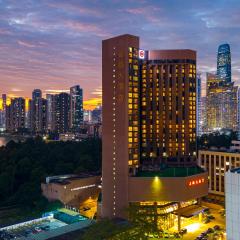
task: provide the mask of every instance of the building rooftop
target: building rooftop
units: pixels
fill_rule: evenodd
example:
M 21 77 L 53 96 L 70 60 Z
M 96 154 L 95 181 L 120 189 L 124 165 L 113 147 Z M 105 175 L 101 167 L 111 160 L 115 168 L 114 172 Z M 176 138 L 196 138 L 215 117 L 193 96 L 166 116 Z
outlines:
M 64 175 L 52 176 L 46 177 L 46 182 L 47 184 L 52 183 L 60 184 L 65 185 L 70 183 L 71 181 L 76 180 L 77 180 L 90 177 L 99 176 L 100 176 L 100 173 L 83 173 L 79 175 L 73 175 L 75 174 L 69 175 Z
M 203 212 L 207 210 L 207 208 L 205 207 L 199 206 L 201 205 L 195 204 L 197 205 L 192 205 L 185 207 L 182 208 L 178 210 L 174 211 L 174 214 L 178 215 L 178 214 L 183 217 L 188 218 L 198 215 L 201 212 Z
M 184 177 L 191 176 L 197 174 L 203 173 L 204 171 L 202 168 L 198 167 L 170 167 L 162 170 L 156 171 L 139 171 L 136 175 L 136 177 Z
M 233 168 L 235 169 L 231 169 L 230 172 L 235 173 L 236 173 L 240 174 L 240 168 Z
M 94 223 L 94 221 L 87 218 L 74 211 L 62 208 L 57 210 L 43 214 L 42 218 L 34 219 L 30 221 L 24 222 L 17 224 L 5 227 L 0 229 L 0 239 L 8 239 L 31 240 L 42 240 L 51 239 L 55 237 L 59 239 L 61 235 L 65 235 L 64 234 L 82 230 L 87 227 L 88 227 Z
M 199 149 L 199 151 L 216 152 L 230 153 L 231 154 L 240 153 L 240 149 L 235 149 L 231 147 L 230 149 L 224 148 L 213 148 L 203 149 Z

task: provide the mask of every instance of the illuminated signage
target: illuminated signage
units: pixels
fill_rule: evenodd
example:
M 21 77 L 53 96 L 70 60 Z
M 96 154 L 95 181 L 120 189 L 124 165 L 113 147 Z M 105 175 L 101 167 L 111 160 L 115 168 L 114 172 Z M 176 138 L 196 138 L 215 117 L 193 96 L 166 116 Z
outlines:
M 190 180 L 192 181 L 188 182 L 188 186 L 193 186 L 197 185 L 202 184 L 206 181 L 205 180 L 204 178 L 198 178 L 200 179 Z
M 71 191 L 75 191 L 84 189 L 91 188 L 96 186 L 96 184 L 90 184 L 92 185 L 88 185 L 75 188 L 71 189 Z
M 143 50 L 139 50 L 139 59 L 144 59 L 145 57 L 145 51 Z

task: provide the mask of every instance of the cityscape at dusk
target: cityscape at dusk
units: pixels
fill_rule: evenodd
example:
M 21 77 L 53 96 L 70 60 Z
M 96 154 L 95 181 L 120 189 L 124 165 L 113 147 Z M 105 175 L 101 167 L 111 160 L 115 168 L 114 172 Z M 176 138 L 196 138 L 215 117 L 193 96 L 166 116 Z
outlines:
M 240 31 L 240 2 L 236 0 L 191 1 L 163 0 L 112 0 L 94 1 L 70 0 L 0 0 L 0 240 L 178 240 L 240 240 Z

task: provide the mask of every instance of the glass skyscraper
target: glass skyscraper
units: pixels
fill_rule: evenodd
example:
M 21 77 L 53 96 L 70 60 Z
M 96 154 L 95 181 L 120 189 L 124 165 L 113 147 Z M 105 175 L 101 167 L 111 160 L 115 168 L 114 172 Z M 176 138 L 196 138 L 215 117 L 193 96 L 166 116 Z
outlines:
M 231 81 L 231 58 L 230 45 L 228 44 L 223 44 L 218 47 L 217 65 L 217 74 L 220 79 L 225 81 L 226 83 L 230 83 Z
M 237 128 L 237 95 L 238 87 L 234 86 L 234 82 L 223 84 L 222 80 L 215 74 L 207 73 L 207 96 L 206 94 L 207 100 L 206 104 L 207 112 L 207 131 L 210 133 L 214 131 L 217 131 L 221 129 L 230 129 L 236 132 Z

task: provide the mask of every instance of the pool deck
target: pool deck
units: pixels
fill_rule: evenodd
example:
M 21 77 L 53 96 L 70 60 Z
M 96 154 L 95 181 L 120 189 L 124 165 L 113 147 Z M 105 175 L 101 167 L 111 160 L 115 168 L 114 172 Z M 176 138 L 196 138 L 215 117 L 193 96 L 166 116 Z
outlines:
M 10 235 L 17 237 L 17 239 L 22 240 L 44 240 L 60 236 L 64 234 L 79 230 L 89 226 L 95 222 L 82 216 L 77 212 L 68 209 L 62 208 L 55 211 L 44 214 L 42 218 L 19 224 L 10 226 L 3 229 L 1 229 L 7 233 L 10 238 Z M 68 223 L 68 221 L 64 221 L 64 218 L 58 218 L 59 216 L 55 217 L 55 213 L 60 215 L 67 216 L 67 220 L 72 217 L 74 221 Z M 11 239 L 6 236 L 4 239 Z

